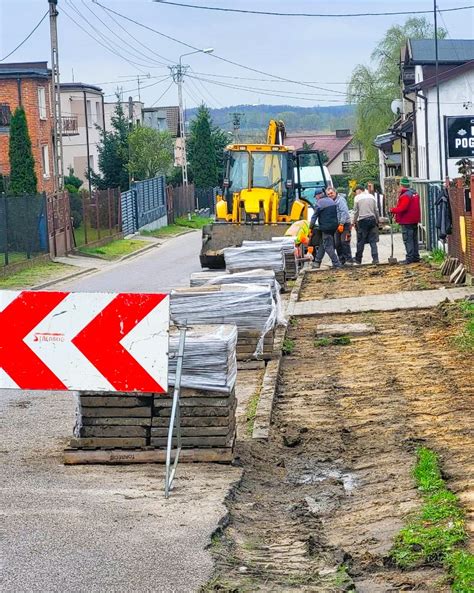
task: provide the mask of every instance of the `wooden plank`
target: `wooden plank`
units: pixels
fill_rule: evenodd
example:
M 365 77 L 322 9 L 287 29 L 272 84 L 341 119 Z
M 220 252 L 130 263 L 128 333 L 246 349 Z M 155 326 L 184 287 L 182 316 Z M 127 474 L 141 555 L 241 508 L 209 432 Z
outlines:
M 98 418 L 82 417 L 81 420 L 83 426 L 132 426 L 151 427 L 151 418 Z
M 80 437 L 98 437 L 102 438 L 109 437 L 117 437 L 121 438 L 128 437 L 147 437 L 147 428 L 136 426 L 83 426 L 80 430 Z
M 64 462 L 66 465 L 87 464 L 124 464 L 147 463 L 157 463 L 164 464 L 166 460 L 166 450 L 161 449 L 125 450 L 122 449 L 98 450 L 65 449 L 64 454 Z M 192 463 L 196 462 L 209 463 L 231 463 L 234 457 L 233 449 L 229 447 L 217 448 L 186 449 L 181 451 L 179 463 Z
M 231 413 L 229 416 L 207 417 L 200 417 L 196 416 L 190 417 L 181 417 L 181 427 L 218 426 L 228 426 L 234 417 Z M 169 427 L 169 417 L 154 417 L 152 420 L 152 427 Z
M 182 437 L 200 437 L 223 436 L 232 435 L 235 431 L 235 422 L 233 426 L 224 426 L 202 427 L 181 427 L 181 433 Z M 168 428 L 160 428 L 156 427 L 151 429 L 151 435 L 152 439 L 155 437 L 167 437 L 168 433 Z
M 257 360 L 253 358 L 251 354 L 247 353 L 238 353 L 237 356 L 237 361 L 249 361 L 253 359 Z M 258 357 L 258 360 L 261 360 L 266 361 L 271 359 L 273 355 L 273 353 L 264 353 Z
M 464 267 L 462 263 L 460 264 L 459 264 L 450 276 L 449 281 L 451 282 L 455 282 L 456 279 L 459 274 L 463 272 L 462 271 Z
M 146 439 L 137 437 L 133 438 L 101 438 L 90 437 L 86 438 L 74 438 L 70 440 L 70 448 L 96 448 L 105 447 L 114 448 L 143 447 L 147 445 Z
M 196 397 L 180 398 L 180 407 L 196 407 L 201 406 L 205 407 L 209 406 L 222 407 L 228 407 L 232 405 L 235 399 L 235 395 L 231 397 L 216 398 L 200 397 L 201 398 Z M 154 409 L 161 408 L 170 408 L 172 405 L 172 398 L 167 398 L 162 400 L 156 399 Z
M 182 446 L 187 448 L 210 447 L 223 447 L 231 445 L 234 439 L 234 434 L 228 436 L 214 436 L 192 437 L 183 437 L 181 440 Z M 167 437 L 151 437 L 150 442 L 151 446 L 158 447 L 167 447 Z
M 81 406 L 86 407 L 124 407 L 147 406 L 151 406 L 152 395 L 138 397 L 134 395 L 126 396 L 116 396 L 112 395 L 98 396 L 90 396 L 80 394 L 80 400 Z
M 180 413 L 182 417 L 197 416 L 203 417 L 204 416 L 216 417 L 229 416 L 233 411 L 233 407 L 187 407 L 185 406 L 180 408 Z M 166 417 L 171 417 L 171 408 L 169 407 L 155 410 L 155 416 Z
M 144 407 L 138 407 L 102 408 L 82 408 L 81 413 L 83 417 L 89 417 L 94 418 L 103 417 L 107 418 L 110 417 L 130 417 L 128 418 L 136 417 L 140 418 L 151 417 L 152 411 L 151 406 Z

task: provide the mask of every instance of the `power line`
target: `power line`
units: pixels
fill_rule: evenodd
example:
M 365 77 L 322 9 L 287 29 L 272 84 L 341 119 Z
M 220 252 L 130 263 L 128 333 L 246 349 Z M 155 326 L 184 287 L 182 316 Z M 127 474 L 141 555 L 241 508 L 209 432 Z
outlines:
M 274 83 L 279 81 L 274 79 L 266 78 L 245 77 L 224 75 L 212 73 L 194 72 L 196 74 L 213 77 L 219 78 L 241 80 L 245 80 L 263 82 L 270 82 Z M 310 84 L 318 84 L 341 85 L 348 85 L 350 82 L 344 81 L 345 82 L 337 81 L 338 82 L 331 81 L 301 81 Z
M 144 59 L 151 63 L 151 67 L 155 67 L 156 63 L 163 67 L 167 65 L 163 62 L 158 61 L 155 59 L 151 58 L 141 50 L 137 49 L 127 41 L 122 38 L 120 40 L 123 44 L 129 48 L 131 48 L 126 51 L 133 51 L 140 61 Z M 86 9 L 94 16 L 111 32 L 113 36 L 117 37 L 117 33 L 99 16 L 88 6 L 84 0 L 81 0 Z
M 148 85 L 140 86 L 141 90 L 155 86 L 160 83 L 163 82 L 169 78 L 169 76 L 168 75 L 155 82 Z M 138 87 L 134 87 L 136 88 L 127 89 L 121 92 L 124 93 L 133 93 L 133 92 L 138 90 Z M 106 95 L 103 96 L 106 97 L 113 96 L 117 93 L 110 93 Z
M 49 9 L 42 17 L 35 27 L 33 29 L 22 42 L 15 47 L 12 51 L 2 58 L 0 58 L 0 62 L 5 60 L 18 50 L 34 33 L 39 27 L 49 13 Z
M 233 8 L 213 7 L 182 3 L 165 0 L 153 0 L 154 2 L 164 4 L 175 6 L 182 8 L 187 8 L 230 13 L 238 13 L 256 15 L 274 16 L 297 17 L 337 18 L 352 17 L 384 16 L 432 14 L 432 10 L 380 12 L 376 13 L 372 12 L 360 13 L 338 13 L 334 14 L 314 13 L 291 13 L 263 11 L 249 10 Z M 463 6 L 444 9 L 439 12 L 452 12 L 473 9 L 474 5 Z
M 163 98 L 173 85 L 174 83 L 174 81 L 171 81 L 170 85 L 169 85 L 159 98 L 150 106 L 153 107 Z
M 205 54 L 215 59 L 265 76 L 270 76 L 275 79 L 290 83 L 326 91 L 345 96 L 345 92 L 335 90 L 289 79 L 284 77 L 259 70 L 222 57 L 214 53 L 210 54 Z M 160 31 L 133 19 L 114 10 L 101 4 L 98 0 L 91 0 L 96 4 L 118 16 L 141 27 L 146 29 L 186 47 L 197 51 L 201 51 L 201 49 L 188 43 L 166 34 Z

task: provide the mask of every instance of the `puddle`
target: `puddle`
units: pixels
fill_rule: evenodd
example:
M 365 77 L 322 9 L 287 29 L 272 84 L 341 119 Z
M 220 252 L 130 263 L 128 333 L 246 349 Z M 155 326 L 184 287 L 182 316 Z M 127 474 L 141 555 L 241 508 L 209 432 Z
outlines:
M 289 470 L 287 478 L 287 481 L 295 485 L 311 485 L 320 483 L 325 481 L 334 480 L 341 483 L 346 494 L 351 494 L 355 488 L 357 483 L 354 474 L 332 466 L 325 465 L 318 463 L 304 462 L 301 467 L 296 467 Z

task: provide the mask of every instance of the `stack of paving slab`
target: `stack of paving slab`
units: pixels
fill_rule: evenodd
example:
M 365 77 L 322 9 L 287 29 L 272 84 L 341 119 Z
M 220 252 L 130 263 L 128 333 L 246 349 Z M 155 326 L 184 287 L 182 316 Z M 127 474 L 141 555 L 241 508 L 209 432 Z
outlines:
M 285 274 L 286 280 L 292 280 L 296 279 L 297 273 L 297 265 L 295 253 L 295 238 L 284 236 L 282 237 L 274 237 L 269 241 L 256 241 L 244 240 L 242 244 L 243 247 L 258 246 L 272 246 L 276 245 L 281 246 L 283 253 L 285 265 Z
M 170 312 L 172 321 L 177 325 L 222 324 L 235 324 L 238 330 L 237 349 L 237 360 L 246 360 L 257 357 L 266 360 L 271 358 L 273 351 L 274 334 L 278 311 L 270 286 L 251 284 L 224 284 L 220 285 L 206 285 L 195 287 L 172 290 L 170 302 Z
M 227 248 L 223 250 L 226 268 L 230 273 L 241 272 L 256 269 L 260 269 L 273 270 L 277 280 L 284 291 L 286 288 L 285 259 L 283 246 L 277 242 L 271 242 L 259 241 L 251 245 L 246 245 L 236 248 Z
M 180 395 L 182 447 L 188 449 L 212 449 L 212 456 L 206 459 L 226 461 L 231 460 L 236 428 L 235 415 L 236 408 L 235 385 L 237 373 L 236 351 L 237 329 L 235 325 L 213 325 L 188 328 L 185 342 Z M 169 350 L 169 389 L 167 394 L 132 394 L 101 392 L 84 392 L 80 393 L 75 432 L 78 438 L 73 438 L 68 449 L 100 449 L 123 450 L 140 449 L 165 451 L 173 397 L 179 337 L 179 331 L 174 327 L 170 331 Z M 156 461 L 162 461 L 165 456 L 157 456 Z M 88 462 L 85 456 L 83 462 Z

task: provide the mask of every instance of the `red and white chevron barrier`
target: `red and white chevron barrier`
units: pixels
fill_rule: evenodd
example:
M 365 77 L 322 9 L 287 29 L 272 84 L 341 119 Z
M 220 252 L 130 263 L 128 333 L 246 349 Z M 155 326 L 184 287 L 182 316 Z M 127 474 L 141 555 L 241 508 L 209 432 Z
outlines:
M 39 291 L 0 291 L 0 388 L 15 388 L 35 390 L 82 390 L 162 393 L 167 391 L 168 358 L 169 296 L 164 294 L 131 294 L 47 292 Z

